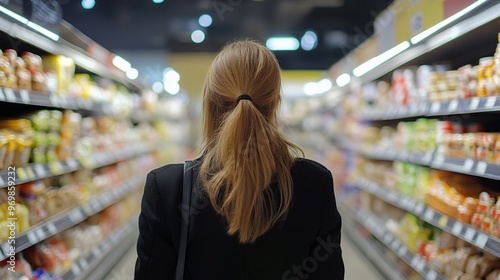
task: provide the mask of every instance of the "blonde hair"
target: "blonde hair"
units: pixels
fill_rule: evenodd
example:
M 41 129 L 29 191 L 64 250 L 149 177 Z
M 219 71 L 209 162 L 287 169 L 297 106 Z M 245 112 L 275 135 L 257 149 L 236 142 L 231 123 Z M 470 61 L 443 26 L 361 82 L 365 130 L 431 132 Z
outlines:
M 295 155 L 303 154 L 299 148 L 287 140 L 278 128 L 277 111 L 281 100 L 280 93 L 281 83 L 280 70 L 277 60 L 272 52 L 262 45 L 256 42 L 245 40 L 232 43 L 223 48 L 213 62 L 206 79 L 203 92 L 203 113 L 204 159 L 200 171 L 200 178 L 216 211 L 226 218 L 228 225 L 228 235 L 238 235 L 240 243 L 251 243 L 270 229 L 275 223 L 286 215 L 292 199 L 293 185 L 290 170 L 295 160 Z M 279 185 L 279 198 L 275 198 L 270 187 L 275 181 Z M 241 94 L 249 95 L 252 100 L 237 100 Z

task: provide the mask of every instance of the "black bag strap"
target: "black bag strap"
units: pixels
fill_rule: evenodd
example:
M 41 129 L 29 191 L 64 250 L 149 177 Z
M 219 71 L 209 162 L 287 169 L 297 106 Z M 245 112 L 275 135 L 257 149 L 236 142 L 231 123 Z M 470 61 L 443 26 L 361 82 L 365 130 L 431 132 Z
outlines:
M 181 227 L 180 236 L 179 251 L 176 272 L 175 280 L 183 280 L 184 274 L 186 255 L 187 247 L 188 231 L 190 214 L 191 202 L 192 183 L 193 163 L 192 161 L 186 161 L 184 165 L 183 182 L 182 203 L 180 208 L 181 212 Z

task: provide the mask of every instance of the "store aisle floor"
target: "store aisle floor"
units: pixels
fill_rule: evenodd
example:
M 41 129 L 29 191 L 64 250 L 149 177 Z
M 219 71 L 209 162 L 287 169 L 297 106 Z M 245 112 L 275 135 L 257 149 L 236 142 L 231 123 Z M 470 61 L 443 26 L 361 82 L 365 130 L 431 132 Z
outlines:
M 343 254 L 346 270 L 346 275 L 345 280 L 383 280 L 383 278 L 370 262 L 365 258 L 348 237 L 344 234 L 342 243 Z M 136 249 L 134 245 L 123 257 L 103 280 L 133 280 L 133 276 L 136 257 Z

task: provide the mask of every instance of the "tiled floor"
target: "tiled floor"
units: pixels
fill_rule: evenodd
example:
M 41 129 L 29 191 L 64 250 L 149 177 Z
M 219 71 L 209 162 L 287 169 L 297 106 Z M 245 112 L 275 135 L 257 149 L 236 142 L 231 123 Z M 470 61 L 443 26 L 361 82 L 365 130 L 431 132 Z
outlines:
M 368 262 L 362 254 L 350 240 L 344 234 L 342 247 L 343 251 L 343 256 L 346 269 L 346 275 L 345 280 L 383 280 L 383 278 L 373 266 L 370 262 Z M 136 256 L 135 246 L 129 250 L 118 263 L 112 271 L 106 276 L 104 280 L 133 280 L 133 275 Z

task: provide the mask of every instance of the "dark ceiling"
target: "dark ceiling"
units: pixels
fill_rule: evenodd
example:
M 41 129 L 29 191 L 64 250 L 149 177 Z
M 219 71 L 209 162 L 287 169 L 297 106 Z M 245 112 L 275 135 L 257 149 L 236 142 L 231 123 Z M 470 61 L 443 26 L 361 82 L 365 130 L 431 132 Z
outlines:
M 94 40 L 110 50 L 164 50 L 168 52 L 215 52 L 227 42 L 240 38 L 253 38 L 264 42 L 269 36 L 290 35 L 300 39 L 307 30 L 313 30 L 318 35 L 318 47 L 311 51 L 300 50 L 276 53 L 283 69 L 326 69 L 373 32 L 371 28 L 374 17 L 390 4 L 391 0 L 221 0 L 166 0 L 158 5 L 149 0 L 123 0 L 119 1 L 97 0 L 94 9 L 84 11 L 81 0 L 63 0 L 63 18 Z M 206 34 L 206 40 L 198 45 L 190 41 L 191 31 L 202 28 Z M 210 14 L 214 20 L 212 26 L 204 29 L 198 25 L 198 17 L 203 14 Z

